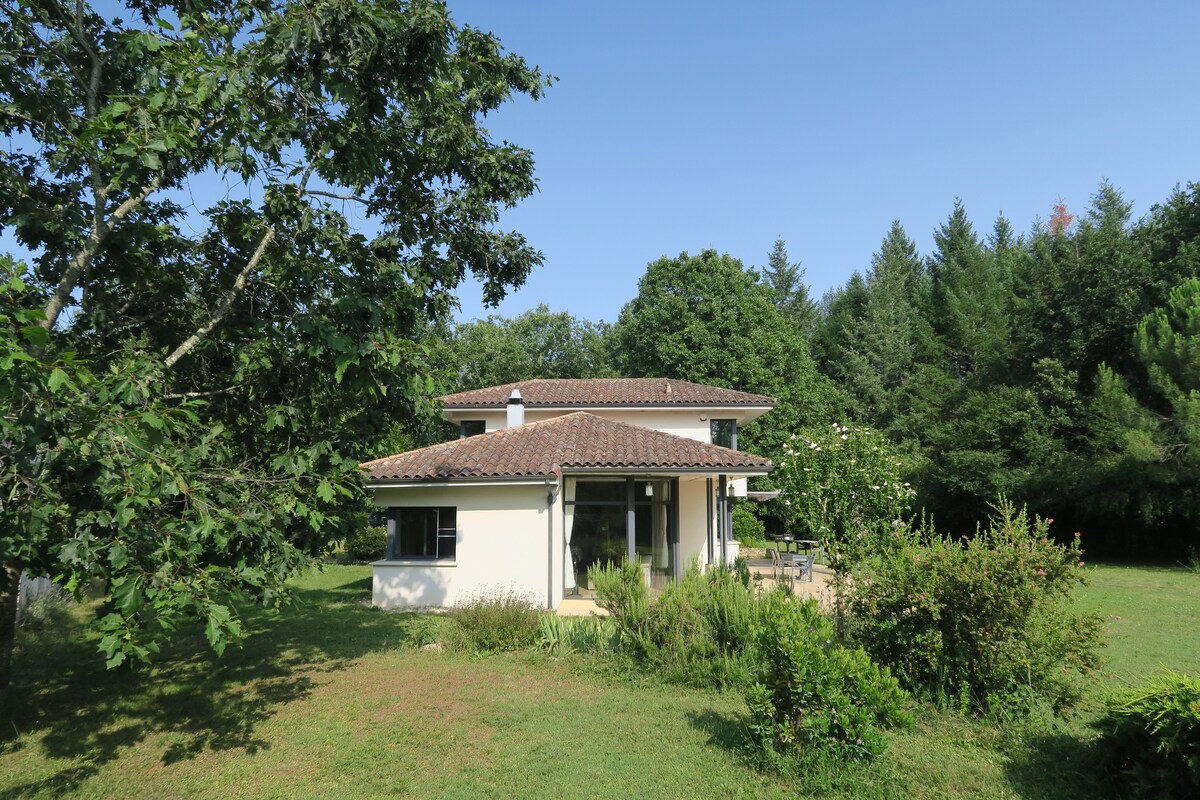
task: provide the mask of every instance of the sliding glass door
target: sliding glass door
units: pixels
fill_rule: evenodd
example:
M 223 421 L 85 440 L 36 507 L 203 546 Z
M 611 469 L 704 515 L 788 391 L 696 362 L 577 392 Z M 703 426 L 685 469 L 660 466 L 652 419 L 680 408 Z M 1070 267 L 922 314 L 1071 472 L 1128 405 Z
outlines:
M 630 556 L 641 565 L 644 579 L 651 588 L 660 589 L 675 577 L 677 537 L 675 527 L 675 481 L 671 479 L 599 478 L 567 478 L 564 498 L 565 588 L 568 593 L 593 594 L 587 575 L 588 568 L 595 564 L 620 564 Z

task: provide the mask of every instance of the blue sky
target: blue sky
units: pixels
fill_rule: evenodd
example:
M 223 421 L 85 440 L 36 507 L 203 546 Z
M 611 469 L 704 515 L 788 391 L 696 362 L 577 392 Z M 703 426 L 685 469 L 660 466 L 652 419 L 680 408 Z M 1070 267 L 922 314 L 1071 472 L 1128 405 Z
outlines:
M 535 152 L 540 191 L 503 218 L 545 253 L 546 264 L 494 311 L 511 316 L 543 302 L 586 319 L 614 321 L 652 259 L 710 247 L 760 266 L 776 237 L 783 237 L 817 296 L 866 267 L 893 219 L 899 218 L 924 254 L 959 196 L 978 229 L 987 230 L 1001 210 L 1023 232 L 1060 197 L 1078 214 L 1104 178 L 1123 191 L 1139 217 L 1179 184 L 1200 179 L 1200 72 L 1195 35 L 1200 29 L 1200 2 L 895 2 L 594 2 L 451 0 L 455 20 L 496 33 L 507 48 L 560 78 L 541 102 L 515 101 L 487 120 L 492 131 Z M 477 286 L 460 291 L 462 320 L 485 315 Z
M 614 321 L 651 260 L 711 248 L 761 266 L 775 239 L 782 236 L 816 297 L 867 267 L 893 219 L 900 219 L 923 253 L 931 251 L 933 233 L 960 197 L 981 233 L 1003 212 L 1021 232 L 1047 217 L 1059 196 L 1078 214 L 1104 178 L 1123 191 L 1139 217 L 1180 183 L 1200 180 L 1200 61 L 1197 56 L 1200 2 L 968 2 L 715 2 L 516 0 L 449 0 L 456 21 L 494 32 L 508 49 L 559 78 L 542 101 L 519 98 L 486 119 L 493 133 L 534 151 L 540 191 L 504 216 L 502 226 L 519 230 L 545 254 L 545 265 L 496 309 L 484 309 L 478 285 L 461 286 L 459 320 L 497 312 L 511 317 L 542 302 L 590 321 Z M 199 178 L 188 190 L 218 196 L 226 191 Z M 23 256 L 6 231 L 0 247 Z

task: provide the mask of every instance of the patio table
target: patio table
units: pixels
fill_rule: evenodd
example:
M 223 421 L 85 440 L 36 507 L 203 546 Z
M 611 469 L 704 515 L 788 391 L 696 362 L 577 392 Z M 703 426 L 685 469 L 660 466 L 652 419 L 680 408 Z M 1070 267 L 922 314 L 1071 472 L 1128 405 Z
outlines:
M 817 540 L 803 539 L 799 539 L 789 536 L 778 537 L 776 541 L 780 544 L 780 550 L 784 553 L 799 553 L 802 551 L 808 555 L 819 548 L 819 543 Z

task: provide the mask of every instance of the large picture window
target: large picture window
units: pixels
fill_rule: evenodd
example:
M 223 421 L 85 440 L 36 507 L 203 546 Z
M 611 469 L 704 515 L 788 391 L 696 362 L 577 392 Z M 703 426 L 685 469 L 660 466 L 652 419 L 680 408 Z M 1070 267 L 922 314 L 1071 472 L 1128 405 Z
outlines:
M 457 529 L 455 507 L 403 507 L 394 509 L 396 516 L 396 531 L 390 558 L 397 559 L 415 558 L 453 560 L 456 553 Z

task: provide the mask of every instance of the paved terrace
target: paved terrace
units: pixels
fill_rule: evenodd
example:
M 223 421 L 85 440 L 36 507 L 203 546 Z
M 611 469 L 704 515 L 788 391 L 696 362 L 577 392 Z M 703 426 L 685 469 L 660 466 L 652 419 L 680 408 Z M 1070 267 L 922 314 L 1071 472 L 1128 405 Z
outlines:
M 826 565 L 814 565 L 812 582 L 796 579 L 793 583 L 795 595 L 801 597 L 816 597 L 823 605 L 832 604 L 832 589 L 830 585 L 833 573 Z M 606 616 L 609 612 L 599 607 L 592 598 L 568 597 L 562 601 L 557 613 L 561 616 L 584 616 L 591 615 Z M 773 587 L 778 581 L 772 578 L 772 566 L 770 558 L 748 558 L 747 563 L 753 578 L 760 576 L 759 586 L 764 589 Z

